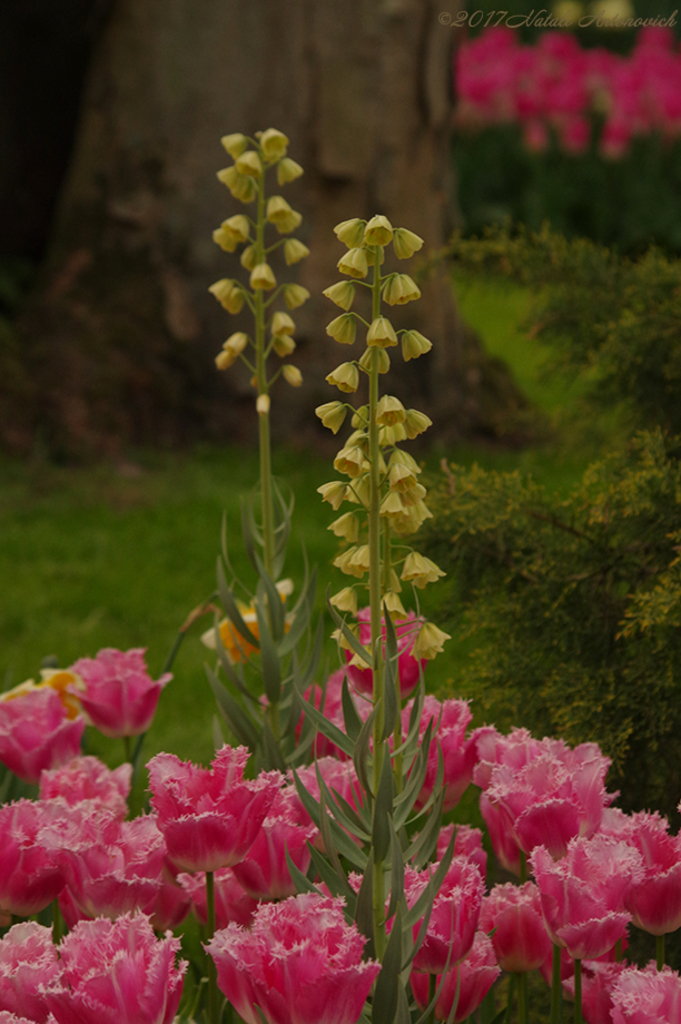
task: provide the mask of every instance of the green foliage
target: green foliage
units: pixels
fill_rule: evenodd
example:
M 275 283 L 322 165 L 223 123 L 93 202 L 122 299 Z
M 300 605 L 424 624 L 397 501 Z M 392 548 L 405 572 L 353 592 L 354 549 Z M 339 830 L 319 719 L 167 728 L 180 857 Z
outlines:
M 589 466 L 580 485 L 561 500 L 517 472 L 501 473 L 455 467 L 434 492 L 436 516 L 427 533 L 427 552 L 456 578 L 448 610 L 452 617 L 463 608 L 468 629 L 478 642 L 468 675 L 499 729 L 523 724 L 537 734 L 559 734 L 571 743 L 597 741 L 614 762 L 611 778 L 622 790 L 622 805 L 633 809 L 654 806 L 672 814 L 681 788 L 681 704 L 678 681 L 681 676 L 681 574 L 679 514 L 681 503 L 681 441 L 657 430 L 636 435 L 629 449 Z
M 556 367 L 582 376 L 591 397 L 601 405 L 624 404 L 631 423 L 640 428 L 661 427 L 675 433 L 681 432 L 681 403 L 678 399 L 681 382 L 681 295 L 679 262 L 654 249 L 634 261 L 584 239 L 569 240 L 545 226 L 538 234 L 521 227 L 512 235 L 507 228 L 490 228 L 481 239 L 464 239 L 456 235 L 446 252 L 469 273 L 498 274 L 534 288 L 538 297 L 527 325 L 530 333 L 554 347 Z

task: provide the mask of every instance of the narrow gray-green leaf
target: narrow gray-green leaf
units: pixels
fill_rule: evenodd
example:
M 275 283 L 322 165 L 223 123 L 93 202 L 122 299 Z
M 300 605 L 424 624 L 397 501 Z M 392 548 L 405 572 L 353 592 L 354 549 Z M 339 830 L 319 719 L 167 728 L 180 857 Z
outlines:
M 383 958 L 381 971 L 376 980 L 372 1010 L 372 1024 L 394 1024 L 398 1002 L 398 988 L 402 957 L 402 929 L 401 910 L 398 908 Z
M 379 785 L 373 810 L 372 841 L 376 862 L 381 862 L 385 860 L 390 846 L 390 839 L 391 835 L 389 821 L 392 816 L 393 806 L 393 776 L 391 760 L 387 749 L 384 753 L 384 757 Z
M 374 919 L 373 896 L 373 870 L 369 865 L 364 873 L 357 898 L 355 912 L 355 921 L 360 932 L 366 937 L 370 944 L 366 951 L 369 957 L 374 957 Z
M 331 587 L 327 587 L 327 606 L 334 622 L 353 651 L 369 668 L 373 668 L 373 662 L 369 651 L 361 644 L 330 602 L 329 598 Z
M 388 919 L 394 915 L 401 898 L 404 894 L 404 865 L 402 848 L 391 818 L 389 818 L 389 824 L 391 840 L 391 892 L 389 906 L 386 915 Z
M 245 713 L 219 680 L 210 667 L 206 663 L 205 668 L 209 682 L 215 696 L 218 707 L 229 727 L 240 743 L 246 744 L 252 752 L 257 747 L 259 738 L 255 727 Z
M 217 571 L 218 587 L 221 599 L 227 616 L 231 621 L 240 635 L 257 649 L 260 647 L 259 642 L 244 621 L 230 588 L 227 584 L 222 563 L 218 556 L 217 567 Z
M 369 747 L 372 734 L 373 724 L 380 706 L 380 700 L 374 707 L 364 724 L 354 746 L 353 760 L 356 773 L 361 785 L 370 798 L 374 796 L 369 779 L 368 770 Z
M 267 620 L 267 613 L 262 600 L 258 598 L 255 605 L 256 615 L 258 623 L 260 639 L 261 667 L 264 688 L 268 699 L 273 704 L 278 704 L 281 697 L 281 668 L 275 644 L 271 634 Z

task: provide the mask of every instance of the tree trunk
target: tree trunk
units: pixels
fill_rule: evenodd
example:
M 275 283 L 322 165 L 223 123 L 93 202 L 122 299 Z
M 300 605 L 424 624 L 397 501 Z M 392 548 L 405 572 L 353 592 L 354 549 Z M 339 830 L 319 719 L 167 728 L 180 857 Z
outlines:
M 313 252 L 299 267 L 299 279 L 313 297 L 296 315 L 299 365 L 306 381 L 301 392 L 280 383 L 273 394 L 278 436 L 301 437 L 317 430 L 312 408 L 334 397 L 323 379 L 338 361 L 337 347 L 323 329 L 337 311 L 319 292 L 340 277 L 334 266 L 344 250 L 331 231 L 338 220 L 381 213 L 422 235 L 431 251 L 442 247 L 452 226 L 449 133 L 452 109 L 451 66 L 454 31 L 438 23 L 440 0 L 158 0 L 119 0 L 94 54 L 74 154 L 60 202 L 44 285 L 22 323 L 33 373 L 30 394 L 16 414 L 30 417 L 26 437 L 37 431 L 53 453 L 114 450 L 122 443 L 175 443 L 202 437 L 243 439 L 257 426 L 246 372 L 217 373 L 212 361 L 226 335 L 239 326 L 206 291 L 221 276 L 245 276 L 235 256 L 225 254 L 211 241 L 212 230 L 226 217 L 241 210 L 215 175 L 228 162 L 218 140 L 226 133 L 278 127 L 290 137 L 290 153 L 307 171 L 285 194 L 305 218 L 298 234 Z M 498 402 L 485 409 L 490 377 L 478 346 L 455 315 L 447 273 L 440 271 L 423 283 L 423 300 L 399 309 L 394 321 L 417 328 L 435 343 L 429 357 L 400 367 L 395 391 L 431 415 L 442 438 L 495 430 Z

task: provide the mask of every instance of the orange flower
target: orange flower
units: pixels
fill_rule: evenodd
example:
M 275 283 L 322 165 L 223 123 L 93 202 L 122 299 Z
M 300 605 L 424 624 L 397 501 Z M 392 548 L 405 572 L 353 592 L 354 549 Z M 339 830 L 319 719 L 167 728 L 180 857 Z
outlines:
M 65 690 L 70 684 L 80 690 L 85 690 L 84 683 L 76 673 L 67 670 L 55 669 L 42 669 L 41 674 L 41 682 L 36 684 L 33 679 L 26 680 L 12 689 L 0 695 L 0 701 L 9 701 L 46 687 L 56 690 L 66 710 L 68 719 L 73 720 L 81 713 L 80 704 L 76 696 Z
M 219 634 L 226 653 L 232 663 L 236 663 L 247 660 L 256 649 L 248 640 L 239 633 L 236 626 L 226 617 L 218 625 Z M 237 600 L 237 605 L 243 621 L 255 638 L 259 640 L 259 628 L 254 604 L 248 606 Z M 293 592 L 293 582 L 288 578 L 275 584 L 283 602 Z M 202 634 L 201 640 L 208 648 L 216 649 L 215 630 L 211 628 Z M 287 620 L 285 628 L 287 633 L 291 625 Z

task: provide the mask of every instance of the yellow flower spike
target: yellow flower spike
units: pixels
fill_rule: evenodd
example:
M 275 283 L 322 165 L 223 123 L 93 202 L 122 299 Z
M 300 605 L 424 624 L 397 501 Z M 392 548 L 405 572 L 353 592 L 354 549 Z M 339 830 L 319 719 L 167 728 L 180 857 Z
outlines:
M 288 239 L 284 245 L 284 256 L 287 266 L 293 265 L 305 258 L 310 254 L 309 248 L 297 239 Z
M 411 301 L 418 300 L 421 296 L 421 291 L 411 277 L 405 274 L 395 274 L 387 283 L 383 290 L 383 298 L 388 304 L 393 305 L 397 304 L 401 305 Z
M 267 220 L 274 224 L 278 222 L 286 220 L 293 211 L 289 203 L 281 196 L 276 195 L 269 198 L 267 202 L 266 214 Z
M 431 660 L 439 653 L 443 652 L 443 645 L 446 640 L 451 639 L 451 636 L 440 629 L 432 623 L 426 622 L 419 631 L 411 653 L 414 658 Z
M 250 337 L 244 332 L 234 332 L 223 344 L 223 349 L 231 351 L 237 356 L 243 352 L 247 345 Z
M 410 454 L 399 449 L 397 449 L 391 454 L 390 461 L 390 465 L 399 464 L 407 466 L 415 474 L 421 474 L 421 468 L 416 461 Z
M 400 495 L 395 491 L 390 491 L 382 501 L 380 507 L 380 516 L 384 516 L 404 515 L 404 506 Z
M 359 520 L 355 514 L 348 512 L 341 516 L 326 528 L 333 532 L 335 536 L 342 538 L 353 544 L 356 543 L 359 537 Z
M 252 271 L 256 265 L 257 253 L 257 248 L 255 244 L 253 244 L 246 247 L 242 252 L 240 259 L 241 265 L 247 270 Z
M 260 263 L 253 268 L 250 275 L 250 285 L 253 290 L 270 290 L 276 287 L 276 279 L 270 266 L 266 263 Z
M 328 298 L 341 308 L 346 311 L 350 310 L 354 300 L 355 294 L 355 286 L 350 282 L 343 281 L 335 284 L 324 290 L 322 294 Z
M 446 575 L 433 561 L 412 550 L 406 557 L 400 577 L 403 581 L 410 582 L 416 587 L 422 589 L 429 583 L 435 582 L 437 579 Z
M 415 506 L 422 503 L 427 494 L 426 488 L 417 482 L 415 482 L 413 486 L 400 491 L 405 506 Z
M 297 228 L 302 221 L 302 215 L 296 211 L 292 210 L 286 217 L 281 218 L 274 223 L 279 234 L 288 234 Z
M 265 394 L 259 394 L 256 400 L 256 410 L 259 416 L 265 416 L 269 414 L 271 403 L 269 395 Z
M 348 250 L 344 256 L 337 262 L 337 269 L 348 276 L 359 279 L 367 276 L 368 270 L 368 265 L 365 251 L 361 248 L 353 248 Z
M 221 138 L 221 143 L 229 155 L 235 160 L 248 148 L 248 141 L 245 135 L 241 133 L 232 133 Z
M 225 370 L 230 368 L 235 362 L 238 357 L 228 350 L 222 350 L 215 358 L 215 364 L 218 370 Z
M 347 439 L 345 443 L 345 447 L 355 446 L 359 447 L 364 452 L 365 456 L 368 456 L 369 450 L 369 440 L 368 433 L 362 427 L 353 431 L 351 435 Z
M 277 181 L 280 186 L 295 180 L 304 173 L 303 168 L 295 161 L 288 157 L 284 157 L 279 162 L 277 166 Z
M 426 353 L 432 348 L 432 343 L 419 332 L 415 330 L 404 331 L 401 338 L 402 344 L 402 353 L 405 361 L 417 358 Z
M 341 364 L 325 378 L 328 383 L 333 385 L 343 392 L 348 393 L 352 393 L 357 390 L 359 383 L 359 372 L 357 367 L 354 363 L 348 362 Z
M 384 246 L 390 243 L 393 237 L 393 229 L 389 220 L 384 215 L 376 215 L 367 222 L 364 234 L 364 241 L 366 245 L 373 246 Z
M 286 135 L 274 128 L 270 128 L 263 132 L 259 140 L 262 152 L 267 162 L 272 163 L 285 157 L 289 141 Z
M 337 642 L 340 648 L 350 650 L 352 649 L 342 630 L 336 629 L 331 634 L 331 638 Z M 357 626 L 348 622 L 347 627 L 357 639 L 359 639 Z M 362 664 L 366 667 L 366 663 Z
M 347 409 L 345 405 L 338 401 L 334 401 L 321 405 L 315 409 L 315 413 L 320 419 L 323 425 L 336 434 L 342 425 L 347 415 Z
M 282 368 L 282 374 L 289 385 L 293 387 L 300 387 L 303 382 L 302 372 L 298 368 L 291 364 L 285 364 Z
M 399 423 L 391 426 L 384 426 L 379 428 L 379 444 L 384 447 L 389 447 L 394 445 L 407 438 L 407 435 L 403 424 Z
M 358 446 L 347 446 L 339 451 L 334 461 L 334 467 L 337 471 L 345 474 L 353 478 L 360 476 L 362 472 L 362 468 L 364 460 L 364 454 Z
M 354 545 L 335 558 L 332 564 L 337 568 L 347 575 L 354 575 L 361 578 L 362 573 L 351 567 L 351 561 L 356 553 L 357 549 Z
M 310 296 L 309 291 L 301 285 L 295 284 L 289 284 L 284 289 L 283 295 L 285 303 L 288 309 L 292 310 L 304 304 Z
M 330 598 L 330 603 L 340 611 L 350 613 L 356 615 L 358 608 L 357 596 L 353 587 L 346 587 Z
M 344 313 L 337 317 L 328 324 L 325 332 L 340 344 L 353 344 L 356 336 L 356 324 L 354 316 L 350 313 Z
M 398 576 L 394 569 L 391 568 L 390 574 L 391 580 L 390 586 L 393 593 L 398 594 L 402 592 L 402 587 Z
M 364 238 L 365 221 L 359 218 L 353 218 L 342 222 L 335 226 L 333 230 L 339 240 L 350 249 L 352 249 L 362 245 Z
M 416 487 L 418 481 L 412 471 L 406 466 L 399 464 L 395 464 L 390 467 L 388 476 L 389 484 L 391 491 L 404 492 Z
M 406 259 L 411 258 L 415 252 L 420 250 L 424 243 L 424 239 L 408 229 L 402 228 L 398 228 L 394 230 L 393 239 L 393 249 L 398 259 Z
M 378 353 L 378 370 L 379 374 L 386 374 L 390 369 L 390 358 L 387 352 L 382 348 L 378 348 L 374 347 L 365 349 L 359 361 L 360 367 L 368 373 L 370 372 L 372 363 L 372 354 L 374 351 Z
M 347 491 L 346 500 L 352 503 L 359 503 L 368 508 L 370 504 L 370 481 L 368 473 L 364 473 L 360 478 L 353 480 Z
M 238 243 L 230 232 L 225 230 L 222 226 L 212 232 L 212 237 L 214 242 L 221 247 L 222 250 L 231 253 L 235 251 Z
M 392 591 L 387 591 L 383 598 L 383 602 L 393 618 L 407 618 L 407 613 L 398 595 Z
M 367 426 L 368 406 L 364 405 L 356 409 L 352 417 L 351 422 L 352 428 L 364 428 Z
M 370 570 L 370 550 L 368 544 L 358 546 L 348 563 L 349 567 L 354 573 L 360 577 Z
M 239 173 L 235 166 L 220 170 L 217 174 L 218 179 L 228 187 L 233 197 L 244 203 L 249 203 L 255 199 L 257 191 L 254 180 L 250 177 Z
M 322 495 L 322 499 L 330 504 L 336 512 L 345 498 L 348 490 L 347 483 L 339 481 L 332 481 L 321 485 L 316 491 Z
M 391 426 L 395 424 L 404 422 L 406 416 L 406 412 L 401 401 L 394 396 L 384 395 L 379 401 L 377 406 L 376 421 L 379 425 L 386 426 Z
M 222 223 L 221 227 L 233 235 L 239 244 L 248 240 L 250 233 L 250 221 L 245 215 L 239 214 L 229 218 Z
M 397 345 L 397 337 L 393 327 L 389 320 L 382 315 L 373 320 L 367 334 L 367 345 L 383 348 Z
M 262 176 L 263 170 L 262 163 L 257 152 L 253 150 L 247 150 L 239 156 L 235 162 L 235 166 L 238 173 L 245 176 L 258 177 Z
M 379 266 L 383 265 L 385 261 L 385 252 L 382 246 L 377 247 L 377 251 L 375 248 L 365 246 L 364 249 L 366 256 L 368 266 L 374 266 L 375 260 L 375 252 L 378 251 L 379 259 Z
M 296 348 L 296 343 L 290 335 L 276 334 L 272 338 L 272 346 L 274 351 L 279 357 L 283 358 L 291 355 Z
M 292 318 L 286 313 L 282 311 L 278 311 L 273 314 L 271 325 L 271 332 L 273 335 L 292 334 L 295 330 L 295 324 Z
M 432 425 L 432 420 L 426 415 L 415 409 L 411 409 L 406 412 L 404 426 L 407 438 L 412 439 L 424 432 Z
M 209 287 L 209 292 L 214 295 L 223 307 L 233 314 L 240 313 L 245 301 L 245 294 L 243 288 L 236 281 L 229 279 L 222 279 Z

